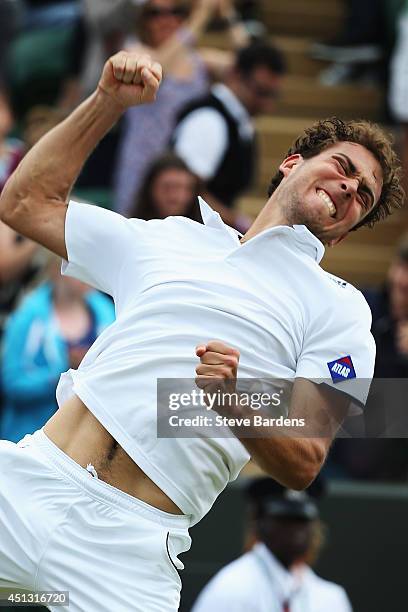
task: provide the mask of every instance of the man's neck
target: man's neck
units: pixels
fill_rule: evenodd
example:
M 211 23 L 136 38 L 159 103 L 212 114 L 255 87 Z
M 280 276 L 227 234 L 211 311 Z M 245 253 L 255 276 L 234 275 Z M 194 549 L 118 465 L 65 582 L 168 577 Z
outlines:
M 279 206 L 270 206 L 270 200 L 260 212 L 248 231 L 241 240 L 242 244 L 246 242 L 262 232 L 273 227 L 285 225 L 291 225 Z

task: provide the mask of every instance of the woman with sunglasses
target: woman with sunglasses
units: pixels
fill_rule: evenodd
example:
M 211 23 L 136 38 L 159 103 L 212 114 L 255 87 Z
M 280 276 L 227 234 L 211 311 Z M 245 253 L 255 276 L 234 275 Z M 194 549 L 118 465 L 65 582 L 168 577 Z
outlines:
M 191 100 L 200 96 L 208 91 L 210 77 L 229 66 L 232 55 L 210 50 L 197 50 L 194 44 L 214 16 L 221 16 L 225 18 L 230 27 L 233 46 L 245 45 L 249 39 L 243 28 L 238 25 L 232 6 L 232 0 L 197 0 L 192 7 L 186 1 L 174 0 L 149 0 L 143 5 L 138 22 L 138 40 L 129 41 L 128 47 L 134 50 L 146 52 L 163 66 L 165 76 L 155 104 L 149 107 L 135 107 L 128 110 L 125 116 L 122 140 L 119 147 L 115 176 L 115 209 L 127 216 L 138 191 L 146 171 L 151 161 L 163 152 L 167 145 L 179 110 Z

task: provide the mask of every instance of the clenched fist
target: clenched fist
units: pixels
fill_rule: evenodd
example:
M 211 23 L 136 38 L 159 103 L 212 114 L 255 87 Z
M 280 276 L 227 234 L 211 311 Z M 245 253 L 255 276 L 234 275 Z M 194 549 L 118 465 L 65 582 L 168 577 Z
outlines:
M 162 80 L 162 67 L 158 62 L 154 62 L 148 55 L 139 53 L 121 51 L 110 58 L 105 64 L 101 78 L 99 82 L 99 89 L 106 93 L 120 106 L 124 109 L 134 106 L 153 102 L 155 99 Z
M 201 344 L 196 347 L 196 354 L 200 359 L 200 363 L 196 368 L 196 383 L 198 387 L 208 392 L 213 392 L 222 389 L 231 392 L 235 391 L 237 373 L 240 355 L 238 350 L 230 347 L 218 340 L 213 340 L 205 344 Z

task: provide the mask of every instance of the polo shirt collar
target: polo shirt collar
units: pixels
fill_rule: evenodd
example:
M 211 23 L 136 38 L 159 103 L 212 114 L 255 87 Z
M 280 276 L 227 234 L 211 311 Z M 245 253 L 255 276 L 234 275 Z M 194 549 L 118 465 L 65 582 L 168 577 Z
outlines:
M 215 211 L 199 196 L 198 198 L 199 202 L 200 210 L 203 222 L 205 226 L 211 227 L 225 231 L 235 239 L 235 241 L 239 243 L 240 238 L 242 238 L 242 234 L 233 228 L 230 227 L 224 223 L 219 213 Z
M 298 249 L 313 259 L 319 265 L 325 253 L 325 248 L 321 241 L 304 225 L 295 225 L 293 226 L 279 226 L 270 228 L 265 230 L 246 243 L 248 245 L 267 235 L 282 233 L 295 238 Z M 234 242 L 238 243 L 243 234 L 225 224 L 218 212 L 215 211 L 199 196 L 199 202 L 201 214 L 204 225 L 222 230 L 234 238 Z
M 323 258 L 325 252 L 325 248 L 322 242 L 304 225 L 294 225 L 291 229 L 295 230 L 295 234 L 300 250 L 307 254 L 319 264 Z

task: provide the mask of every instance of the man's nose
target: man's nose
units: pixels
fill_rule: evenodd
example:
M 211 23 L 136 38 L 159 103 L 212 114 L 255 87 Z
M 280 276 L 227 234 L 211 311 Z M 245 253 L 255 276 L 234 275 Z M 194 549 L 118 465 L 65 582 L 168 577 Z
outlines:
M 357 178 L 348 178 L 343 180 L 341 184 L 341 188 L 343 192 L 347 198 L 350 198 L 356 194 L 358 190 L 359 184 L 359 182 Z

